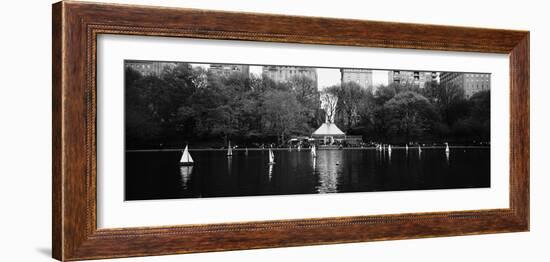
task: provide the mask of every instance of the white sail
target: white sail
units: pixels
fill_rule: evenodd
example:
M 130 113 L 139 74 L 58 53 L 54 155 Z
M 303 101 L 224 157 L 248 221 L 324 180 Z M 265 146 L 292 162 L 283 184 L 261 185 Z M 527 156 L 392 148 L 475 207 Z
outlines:
M 269 152 L 269 164 L 273 164 L 275 163 L 274 158 L 274 154 L 272 150 L 271 149 L 270 147 Z
M 232 156 L 232 149 L 230 141 L 229 142 L 228 147 L 227 156 Z
M 180 160 L 180 163 L 184 164 L 188 164 L 193 163 L 193 160 L 191 156 L 188 151 L 188 147 L 186 144 L 185 150 L 184 148 L 183 154 Z

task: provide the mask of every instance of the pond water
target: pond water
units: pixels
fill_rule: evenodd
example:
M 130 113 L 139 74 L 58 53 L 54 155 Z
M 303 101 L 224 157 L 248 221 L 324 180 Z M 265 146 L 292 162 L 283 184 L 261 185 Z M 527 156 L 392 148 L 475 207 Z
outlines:
M 490 148 L 452 147 L 448 156 L 443 148 L 422 148 L 422 153 L 417 149 L 394 148 L 392 152 L 367 149 L 317 150 L 317 158 L 312 157 L 309 149 L 295 150 L 289 151 L 288 149 L 274 150 L 275 164 L 269 165 L 269 150 L 234 150 L 232 158 L 227 156 L 225 150 L 211 150 L 189 151 L 195 161 L 192 166 L 179 166 L 179 160 L 182 155 L 181 151 L 131 151 L 125 153 L 125 200 L 169 199 L 244 196 L 333 193 L 441 189 L 472 188 L 490 187 Z

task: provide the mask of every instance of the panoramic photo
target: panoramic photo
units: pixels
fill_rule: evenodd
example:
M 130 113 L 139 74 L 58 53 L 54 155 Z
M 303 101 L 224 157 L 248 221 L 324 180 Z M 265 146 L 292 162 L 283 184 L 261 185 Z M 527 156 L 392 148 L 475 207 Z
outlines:
M 388 69 L 307 67 L 296 65 L 261 65 L 158 61 L 124 60 L 125 136 L 125 200 L 140 200 L 338 193 L 442 189 L 487 188 L 491 186 L 490 172 L 491 74 L 480 72 L 455 72 Z

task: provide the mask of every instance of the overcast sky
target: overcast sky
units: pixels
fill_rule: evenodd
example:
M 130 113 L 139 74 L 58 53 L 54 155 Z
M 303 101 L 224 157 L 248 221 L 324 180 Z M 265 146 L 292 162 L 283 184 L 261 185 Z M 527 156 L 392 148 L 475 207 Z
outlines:
M 341 77 L 339 68 L 317 68 L 318 82 L 318 89 L 321 90 L 326 87 L 334 85 L 339 84 Z M 388 71 L 384 70 L 373 70 L 373 85 L 376 86 L 381 85 L 379 84 L 387 85 L 388 79 Z M 261 76 L 262 72 L 262 66 L 250 66 L 250 73 Z M 208 64 L 192 64 L 192 66 L 198 66 L 207 68 L 211 65 Z

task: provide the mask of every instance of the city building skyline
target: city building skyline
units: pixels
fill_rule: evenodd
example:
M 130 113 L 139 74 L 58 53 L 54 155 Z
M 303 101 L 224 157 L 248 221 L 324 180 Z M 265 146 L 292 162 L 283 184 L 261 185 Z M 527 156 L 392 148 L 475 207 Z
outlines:
M 388 72 L 388 84 L 395 83 L 393 84 L 410 85 L 414 85 L 423 88 L 426 83 L 434 81 L 439 83 L 439 72 L 433 71 L 423 71 L 401 70 L 392 70 Z
M 126 61 L 125 62 L 125 66 L 133 69 L 138 72 L 144 76 L 160 76 L 165 68 L 168 67 L 173 68 L 178 64 L 175 62 L 160 62 L 144 61 L 132 60 L 128 60 Z
M 470 98 L 474 94 L 478 92 L 483 91 L 490 90 L 490 85 L 491 81 L 490 78 L 490 74 L 486 73 L 466 73 L 448 72 L 444 72 L 440 74 L 440 84 L 444 85 L 449 84 L 453 84 L 459 87 L 464 90 L 464 94 L 466 98 Z
M 373 88 L 373 70 L 369 69 L 342 68 L 341 70 L 340 68 L 341 76 L 341 83 L 352 82 L 356 83 L 357 84 L 364 89 L 366 89 Z
M 227 64 L 210 64 L 209 67 L 210 72 L 211 72 L 215 73 L 219 75 L 223 75 L 227 76 L 233 73 L 242 73 L 248 75 L 250 74 L 250 70 L 249 65 L 245 65 Z
M 262 66 L 262 76 L 265 76 L 277 82 L 286 82 L 290 80 L 294 77 L 301 77 L 301 76 L 309 78 L 316 83 L 318 82 L 317 68 L 311 67 L 284 66 L 277 66 L 269 65 L 267 66 Z
M 446 72 L 402 70 L 385 70 L 353 68 L 321 68 L 297 66 L 289 66 L 267 65 L 263 66 L 240 64 L 213 64 L 189 63 L 193 67 L 200 67 L 217 74 L 226 76 L 232 73 L 238 72 L 259 77 L 269 77 L 275 81 L 282 82 L 288 81 L 295 76 L 304 76 L 308 77 L 316 82 L 318 91 L 321 91 L 327 87 L 347 82 L 354 82 L 365 89 L 372 88 L 373 94 L 376 90 L 376 87 L 393 83 L 405 85 L 410 84 L 423 88 L 426 83 L 432 81 L 442 84 L 455 84 L 464 90 L 466 99 L 470 97 L 475 93 L 481 91 L 490 90 L 490 73 Z M 143 61 L 137 60 L 125 60 L 125 66 L 133 69 L 145 76 L 160 76 L 167 67 L 173 68 L 177 66 L 178 62 Z

